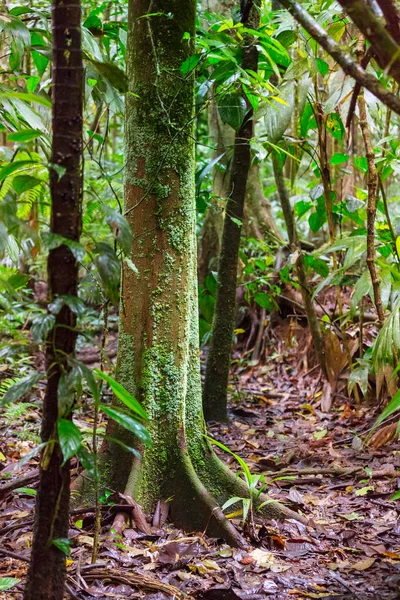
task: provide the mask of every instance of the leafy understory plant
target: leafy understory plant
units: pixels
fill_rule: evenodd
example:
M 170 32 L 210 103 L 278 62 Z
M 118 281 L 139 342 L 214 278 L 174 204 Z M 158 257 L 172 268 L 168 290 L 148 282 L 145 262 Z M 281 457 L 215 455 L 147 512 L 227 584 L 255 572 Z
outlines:
M 220 442 L 208 436 L 205 436 L 209 442 L 215 445 L 222 450 L 230 454 L 238 463 L 242 469 L 236 476 L 242 477 L 247 487 L 248 495 L 247 497 L 234 496 L 227 500 L 222 507 L 223 511 L 235 504 L 241 504 L 242 508 L 238 513 L 234 513 L 235 516 L 242 513 L 242 521 L 244 526 L 250 526 L 254 531 L 254 524 L 253 519 L 257 501 L 262 493 L 265 489 L 265 477 L 261 474 L 252 474 L 246 462 L 238 455 L 232 451 L 226 446 Z M 271 501 L 267 500 L 257 506 L 257 510 L 260 510 Z M 260 483 L 263 484 L 259 487 Z

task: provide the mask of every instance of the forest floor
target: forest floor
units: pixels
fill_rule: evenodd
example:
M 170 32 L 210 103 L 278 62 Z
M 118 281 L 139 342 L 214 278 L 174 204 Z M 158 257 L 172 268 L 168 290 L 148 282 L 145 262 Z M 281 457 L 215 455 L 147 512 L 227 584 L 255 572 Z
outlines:
M 264 522 L 255 515 L 256 530 L 250 541 L 249 551 L 232 549 L 221 541 L 208 538 L 204 532 L 183 533 L 167 523 L 147 534 L 130 525 L 119 537 L 109 532 L 115 514 L 105 498 L 101 544 L 97 565 L 89 565 L 93 543 L 93 508 L 84 514 L 71 515 L 70 535 L 73 553 L 68 561 L 68 598 L 83 600 L 91 598 L 104 599 L 147 598 L 163 600 L 174 595 L 181 600 L 187 595 L 206 600 L 304 599 L 308 598 L 392 600 L 400 597 L 400 522 L 397 503 L 388 500 L 399 485 L 400 450 L 397 443 L 389 443 L 379 448 L 365 447 L 361 438 L 376 417 L 376 410 L 366 404 L 357 406 L 342 393 L 338 394 L 328 412 L 321 412 L 321 382 L 316 369 L 307 369 L 294 348 L 262 365 L 250 367 L 239 363 L 235 369 L 230 424 L 224 426 L 210 424 L 210 434 L 246 460 L 253 473 L 265 473 L 269 495 L 309 518 L 308 527 L 290 519 L 286 523 Z M 4 412 L 0 419 L 0 469 L 11 474 L 11 478 L 0 481 L 0 577 L 13 577 L 20 581 L 0 597 L 9 600 L 21 600 L 31 541 L 35 489 L 37 482 L 37 458 L 28 461 L 18 473 L 12 473 L 12 466 L 33 448 L 41 420 L 32 398 L 18 416 L 16 409 Z M 90 429 L 91 417 L 82 410 L 80 426 Z M 219 451 L 223 458 L 237 471 L 237 463 L 232 456 Z M 240 529 L 241 521 L 239 516 L 232 519 Z

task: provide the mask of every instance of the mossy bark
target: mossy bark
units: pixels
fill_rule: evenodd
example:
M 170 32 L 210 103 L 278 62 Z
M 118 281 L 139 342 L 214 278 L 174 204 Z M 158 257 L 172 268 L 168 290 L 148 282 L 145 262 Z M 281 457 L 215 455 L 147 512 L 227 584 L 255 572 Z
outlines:
M 125 211 L 133 232 L 132 260 L 137 271 L 124 264 L 123 270 L 117 374 L 118 380 L 143 403 L 149 415 L 149 428 L 153 443 L 152 448 L 142 449 L 142 459 L 131 462 L 130 456 L 118 447 L 110 446 L 106 455 L 108 466 L 108 484 L 115 489 L 123 487 L 139 501 L 146 511 L 152 511 L 160 499 L 170 499 L 171 514 L 176 524 L 190 530 L 203 529 L 224 537 L 232 543 L 240 545 L 244 542 L 218 508 L 219 502 L 240 491 L 241 484 L 214 455 L 204 435 L 205 430 L 201 401 L 197 296 L 197 274 L 195 220 L 193 109 L 194 81 L 193 74 L 182 76 L 179 67 L 193 52 L 196 4 L 194 0 L 131 0 L 129 4 L 129 21 L 127 62 L 130 91 L 127 95 L 126 116 L 126 166 Z M 280 517 L 289 512 L 278 505 L 270 505 Z M 135 443 L 116 428 L 112 435 L 124 436 L 124 442 Z
M 228 197 L 226 208 L 219 264 L 216 303 L 211 341 L 208 355 L 203 395 L 203 406 L 206 420 L 227 421 L 227 392 L 232 350 L 233 333 L 236 316 L 236 293 L 238 258 L 246 192 L 247 182 L 251 164 L 251 153 L 250 144 L 254 130 L 252 110 L 247 100 L 248 111 L 241 126 L 236 133 Z M 247 36 L 243 48 L 242 68 L 256 72 L 258 63 L 258 51 L 253 39 Z M 259 21 L 259 3 L 252 2 L 246 25 L 252 29 L 258 29 Z

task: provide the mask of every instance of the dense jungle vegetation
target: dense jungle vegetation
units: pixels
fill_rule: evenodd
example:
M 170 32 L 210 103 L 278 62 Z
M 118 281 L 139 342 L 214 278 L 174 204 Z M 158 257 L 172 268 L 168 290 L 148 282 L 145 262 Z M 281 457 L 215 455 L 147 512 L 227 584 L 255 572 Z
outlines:
M 400 360 L 400 215 L 398 190 L 400 171 L 400 6 L 396 0 L 105 0 L 30 0 L 26 3 L 1 0 L 0 13 L 0 598 L 32 600 L 127 598 L 227 600 L 273 598 L 399 599 L 400 523 L 396 504 L 400 498 Z

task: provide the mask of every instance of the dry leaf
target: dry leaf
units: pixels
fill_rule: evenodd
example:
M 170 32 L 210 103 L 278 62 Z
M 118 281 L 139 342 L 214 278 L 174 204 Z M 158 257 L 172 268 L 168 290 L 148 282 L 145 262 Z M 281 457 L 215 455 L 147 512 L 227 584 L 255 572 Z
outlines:
M 372 566 L 375 563 L 376 559 L 372 557 L 368 557 L 364 559 L 363 559 L 352 564 L 350 568 L 351 570 L 362 571 L 366 570 Z

